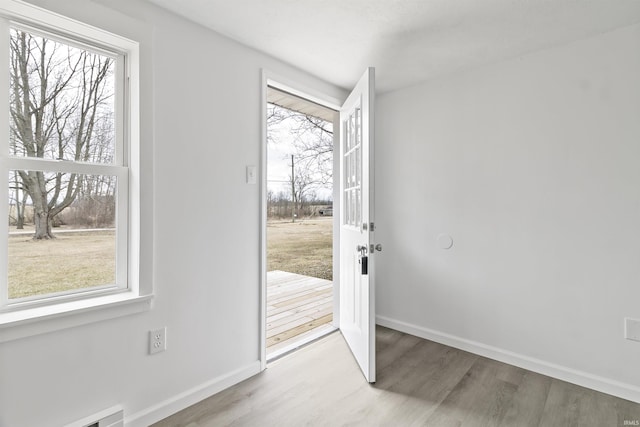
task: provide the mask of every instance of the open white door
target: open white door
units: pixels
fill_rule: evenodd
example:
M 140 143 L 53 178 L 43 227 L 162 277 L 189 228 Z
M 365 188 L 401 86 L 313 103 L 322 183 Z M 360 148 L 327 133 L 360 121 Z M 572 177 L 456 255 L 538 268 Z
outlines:
M 375 295 L 373 243 L 374 225 L 373 147 L 374 137 L 374 69 L 369 67 L 345 102 L 340 112 L 340 204 L 342 208 L 340 227 L 340 328 L 367 381 L 375 383 Z

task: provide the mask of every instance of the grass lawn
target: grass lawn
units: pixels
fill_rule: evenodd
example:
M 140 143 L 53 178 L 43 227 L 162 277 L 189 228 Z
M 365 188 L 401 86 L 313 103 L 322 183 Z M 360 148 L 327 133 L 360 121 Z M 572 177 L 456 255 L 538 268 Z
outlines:
M 306 220 L 301 220 L 294 223 L 281 221 L 268 221 L 267 226 L 267 271 L 280 270 L 315 277 L 332 280 L 332 257 L 333 221 L 331 217 Z
M 17 298 L 109 284 L 115 283 L 115 236 L 113 231 L 62 233 L 57 234 L 53 231 L 57 238 L 52 240 L 36 241 L 32 240 L 30 235 L 10 235 L 8 246 L 8 264 L 9 298 Z
M 38 241 L 31 240 L 31 235 L 10 235 L 8 247 L 8 267 L 9 295 L 11 299 L 110 284 L 115 282 L 115 235 L 113 231 L 101 231 L 62 233 L 53 232 L 57 239 Z M 294 222 L 275 221 L 267 223 L 267 249 L 268 271 L 279 270 L 332 280 L 332 217 Z

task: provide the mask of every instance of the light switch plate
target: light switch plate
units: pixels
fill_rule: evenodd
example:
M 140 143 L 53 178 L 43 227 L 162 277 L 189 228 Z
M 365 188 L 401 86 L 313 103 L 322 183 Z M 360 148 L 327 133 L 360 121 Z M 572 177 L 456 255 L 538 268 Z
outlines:
M 640 342 L 640 320 L 628 318 L 625 318 L 625 338 L 629 340 L 638 341 Z
M 246 180 L 247 184 L 256 184 L 257 182 L 257 170 L 256 166 L 251 165 L 246 167 Z

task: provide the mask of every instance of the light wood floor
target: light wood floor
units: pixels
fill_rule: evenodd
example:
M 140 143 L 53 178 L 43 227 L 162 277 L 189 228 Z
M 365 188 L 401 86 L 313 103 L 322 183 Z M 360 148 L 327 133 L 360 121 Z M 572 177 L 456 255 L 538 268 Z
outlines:
M 478 426 L 547 426 L 612 427 L 634 425 L 640 420 L 640 405 L 455 349 L 378 326 L 377 337 L 377 384 L 366 384 L 340 333 L 335 333 L 271 364 L 266 371 L 195 405 L 155 425 L 159 427 L 268 426 Z
M 272 271 L 267 273 L 267 355 L 275 353 L 290 346 L 293 342 L 318 333 L 319 330 L 331 330 L 333 305 L 332 300 L 332 289 L 333 285 L 331 281 L 282 271 Z

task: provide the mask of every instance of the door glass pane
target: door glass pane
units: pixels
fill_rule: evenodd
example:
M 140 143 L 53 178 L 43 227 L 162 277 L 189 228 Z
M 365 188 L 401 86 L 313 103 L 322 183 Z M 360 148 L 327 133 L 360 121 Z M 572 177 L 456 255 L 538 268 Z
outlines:
M 354 118 L 355 124 L 355 145 L 360 145 L 362 141 L 361 138 L 362 131 L 361 122 L 361 112 L 360 108 L 356 108 L 354 112 L 355 120 Z
M 353 150 L 349 155 L 350 165 L 351 185 L 351 187 L 357 185 L 356 177 L 357 173 L 357 168 L 355 156 L 353 154 Z
M 361 198 L 361 192 L 359 187 L 355 191 L 355 199 L 354 204 L 355 210 L 353 226 L 359 226 L 361 223 L 362 218 L 361 217 L 361 207 L 362 203 Z
M 362 182 L 362 167 L 361 152 L 361 148 L 362 147 L 358 146 L 355 150 L 355 157 L 354 161 L 355 167 L 355 175 L 354 182 L 356 186 L 360 186 Z
M 344 194 L 344 224 L 349 224 L 350 206 L 349 196 L 350 194 L 348 190 L 346 190 Z
M 344 213 L 344 224 L 359 227 L 362 219 L 362 197 L 361 193 L 362 175 L 362 160 L 361 137 L 362 132 L 361 111 L 358 106 L 349 116 L 344 123 L 345 134 L 344 137 L 344 159 L 343 163 L 344 171 Z
M 13 299 L 115 284 L 116 252 L 116 176 L 88 175 L 20 170 L 12 170 L 9 179 L 9 211 L 8 268 L 9 298 Z

